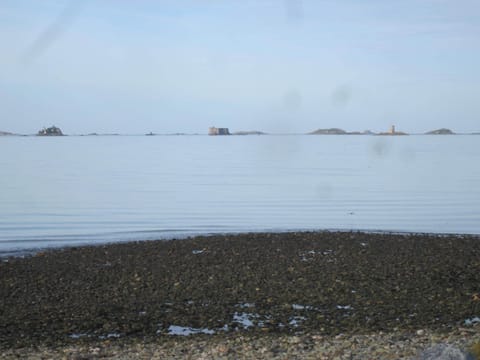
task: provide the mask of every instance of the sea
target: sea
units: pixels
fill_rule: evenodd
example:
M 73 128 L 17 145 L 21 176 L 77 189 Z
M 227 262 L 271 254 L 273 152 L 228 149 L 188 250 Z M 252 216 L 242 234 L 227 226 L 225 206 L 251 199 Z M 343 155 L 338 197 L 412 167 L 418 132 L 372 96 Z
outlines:
M 0 136 L 0 256 L 19 255 L 47 248 L 127 241 L 180 238 L 221 233 L 309 231 L 325 230 L 454 234 L 480 234 L 480 137 L 472 135 L 439 136 L 415 135 L 406 136 L 266 135 L 243 136 L 164 135 L 160 136 L 66 136 L 62 137 Z

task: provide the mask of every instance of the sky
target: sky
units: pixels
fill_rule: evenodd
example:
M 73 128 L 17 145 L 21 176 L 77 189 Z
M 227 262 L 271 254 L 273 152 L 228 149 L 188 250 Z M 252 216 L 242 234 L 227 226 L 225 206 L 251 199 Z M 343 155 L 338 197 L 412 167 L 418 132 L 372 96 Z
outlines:
M 271 133 L 304 133 L 320 128 L 338 127 L 349 131 L 361 130 L 385 131 L 394 123 L 399 131 L 420 132 L 446 127 L 458 132 L 480 131 L 480 2 L 476 0 L 241 0 L 175 0 L 169 1 L 123 0 L 3 0 L 0 4 L 0 130 L 31 135 L 45 126 L 57 125 L 67 134 L 106 133 L 206 133 L 209 126 L 228 127 L 231 131 L 259 130 Z

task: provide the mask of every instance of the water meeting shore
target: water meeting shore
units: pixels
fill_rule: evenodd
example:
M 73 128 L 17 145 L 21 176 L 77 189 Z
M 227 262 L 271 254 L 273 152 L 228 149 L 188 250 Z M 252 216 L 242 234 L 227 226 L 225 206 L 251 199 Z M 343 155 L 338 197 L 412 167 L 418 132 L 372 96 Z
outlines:
M 353 232 L 291 232 L 204 236 L 180 240 L 135 242 L 59 249 L 38 253 L 30 257 L 2 259 L 0 267 L 0 356 L 33 356 L 42 353 L 52 356 L 83 356 L 126 357 L 137 355 L 158 357 L 199 356 L 232 358 L 253 355 L 258 358 L 326 357 L 335 354 L 348 358 L 379 351 L 386 357 L 391 353 L 409 356 L 432 344 L 449 342 L 465 348 L 480 341 L 480 236 L 461 235 L 385 234 Z

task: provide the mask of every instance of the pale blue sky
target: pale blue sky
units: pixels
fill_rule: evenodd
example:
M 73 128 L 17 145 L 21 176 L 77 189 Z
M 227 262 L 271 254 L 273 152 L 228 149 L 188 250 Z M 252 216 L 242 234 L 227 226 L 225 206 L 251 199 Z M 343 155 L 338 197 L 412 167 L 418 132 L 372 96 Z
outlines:
M 205 132 L 212 125 L 238 130 L 255 130 L 302 133 L 319 128 L 338 127 L 348 130 L 383 130 L 396 123 L 398 130 L 417 133 L 445 126 L 459 132 L 480 131 L 480 2 L 476 0 L 362 0 L 309 1 L 291 0 L 189 0 L 166 1 L 88 0 L 75 2 L 59 0 L 1 0 L 0 12 L 0 130 L 33 134 L 41 127 L 55 124 L 68 134 L 96 132 L 140 133 Z

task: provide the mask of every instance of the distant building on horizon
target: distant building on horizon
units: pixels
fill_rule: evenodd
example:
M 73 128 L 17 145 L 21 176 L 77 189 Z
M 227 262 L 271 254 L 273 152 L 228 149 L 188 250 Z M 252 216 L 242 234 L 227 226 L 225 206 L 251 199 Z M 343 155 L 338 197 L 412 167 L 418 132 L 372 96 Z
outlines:
M 229 129 L 227 128 L 221 128 L 213 127 L 209 127 L 208 134 L 209 135 L 230 135 Z
M 390 129 L 386 132 L 381 132 L 377 135 L 395 135 L 393 136 L 400 135 L 408 135 L 407 133 L 399 131 L 397 131 L 395 125 L 391 125 Z

